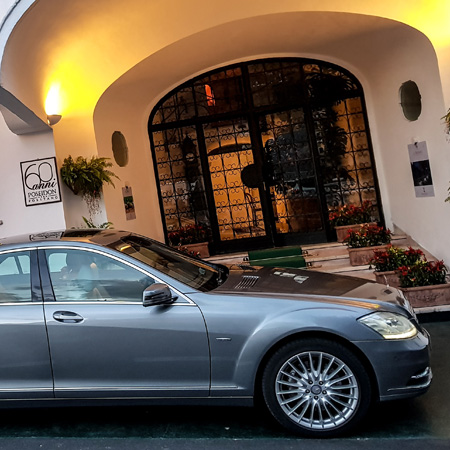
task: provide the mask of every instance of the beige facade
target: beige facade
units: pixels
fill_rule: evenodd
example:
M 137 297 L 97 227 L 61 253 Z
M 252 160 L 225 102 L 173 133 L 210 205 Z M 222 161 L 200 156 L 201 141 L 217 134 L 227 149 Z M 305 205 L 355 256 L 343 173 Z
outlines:
M 185 2 L 179 0 L 160 2 L 137 0 L 131 3 L 117 0 L 38 0 L 2 1 L 0 13 L 4 17 L 0 32 L 1 86 L 5 92 L 1 100 L 4 119 L 0 119 L 0 220 L 0 237 L 81 225 L 81 217 L 86 214 L 85 203 L 61 185 L 63 202 L 30 207 L 24 205 L 20 162 L 54 156 L 59 166 L 67 155 L 98 155 L 112 158 L 111 135 L 118 130 L 126 137 L 130 161 L 125 167 L 113 166 L 120 179 L 115 188 L 107 187 L 104 192 L 104 209 L 95 222 L 112 221 L 116 228 L 123 228 L 165 240 L 147 124 L 152 110 L 162 97 L 184 82 L 216 68 L 267 58 L 309 58 L 340 66 L 355 76 L 363 88 L 384 216 L 387 226 L 400 228 L 433 254 L 450 262 L 450 241 L 445 224 L 450 220 L 450 205 L 444 203 L 450 179 L 449 146 L 441 119 L 450 105 L 450 8 L 445 1 L 388 2 L 332 1 L 279 1 L 253 0 L 220 2 L 197 0 Z M 407 145 L 426 141 L 435 196 L 422 198 L 416 197 Z M 410 121 L 403 116 L 399 93 L 400 86 L 410 79 L 420 88 L 422 111 L 418 120 Z M 137 219 L 126 220 L 121 187 L 132 186 Z M 62 115 L 62 120 L 51 129 L 46 127 L 46 100 L 55 103 L 53 112 Z M 31 119 L 7 97 L 8 92 L 35 117 Z

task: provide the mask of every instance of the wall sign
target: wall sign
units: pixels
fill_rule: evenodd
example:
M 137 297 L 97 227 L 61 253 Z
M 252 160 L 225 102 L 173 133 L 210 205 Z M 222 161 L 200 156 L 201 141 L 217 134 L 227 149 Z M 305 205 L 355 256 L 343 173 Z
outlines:
M 126 220 L 131 220 L 136 219 L 136 216 L 133 196 L 132 192 L 132 188 L 130 186 L 126 185 L 126 186 L 122 188 L 122 192 L 125 210 L 126 216 Z
M 427 148 L 426 141 L 416 142 L 413 144 L 408 145 L 409 154 L 414 185 L 416 197 L 434 197 L 434 188 L 432 180 L 431 171 Z
M 60 187 L 57 174 L 56 161 L 56 157 L 50 157 L 31 161 L 21 162 L 22 181 L 23 185 L 25 201 L 26 206 L 31 206 L 59 202 L 61 201 Z

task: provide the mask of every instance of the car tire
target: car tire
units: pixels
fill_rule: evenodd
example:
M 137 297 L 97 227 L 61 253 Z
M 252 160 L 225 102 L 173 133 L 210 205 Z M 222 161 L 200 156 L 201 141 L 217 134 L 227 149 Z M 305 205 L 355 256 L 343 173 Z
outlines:
M 263 372 L 262 383 L 263 398 L 270 412 L 279 423 L 289 430 L 306 437 L 334 437 L 349 431 L 365 416 L 372 400 L 371 382 L 366 369 L 354 353 L 341 344 L 323 339 L 309 338 L 290 342 L 277 350 L 268 362 Z

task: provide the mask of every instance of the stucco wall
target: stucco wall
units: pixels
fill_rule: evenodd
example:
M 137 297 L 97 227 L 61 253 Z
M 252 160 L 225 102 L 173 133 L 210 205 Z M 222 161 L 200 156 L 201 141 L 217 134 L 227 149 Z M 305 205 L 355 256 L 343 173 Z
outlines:
M 53 129 L 54 144 L 56 149 L 57 164 L 59 168 L 63 163 L 65 158 L 70 155 L 74 157 L 82 156 L 88 159 L 98 155 L 97 147 L 92 120 L 81 116 L 69 116 L 60 121 Z M 103 201 L 99 202 L 101 207 L 97 214 L 90 218 L 86 203 L 80 195 L 74 195 L 66 185 L 62 183 L 61 189 L 63 198 L 65 219 L 68 227 L 85 227 L 83 217 L 89 218 L 97 225 L 99 225 L 107 221 L 106 213 L 103 207 Z
M 10 132 L 0 115 L 0 140 L 1 144 L 0 159 L 0 219 L 4 221 L 0 228 L 0 238 L 10 236 L 62 229 L 65 228 L 65 223 L 62 203 L 56 203 L 26 207 L 22 184 L 20 162 L 55 156 L 52 133 L 43 133 L 27 136 L 16 136 Z
M 15 4 L 16 2 L 16 0 L 2 0 L 0 3 L 0 23 L 2 22 L 2 18 L 5 17 L 6 13 L 10 10 L 11 6 Z
M 381 64 L 373 64 L 370 71 L 372 81 L 368 87 L 367 94 L 373 101 L 368 102 L 371 108 L 373 141 L 379 155 L 378 161 L 382 164 L 384 197 L 389 201 L 387 217 L 390 223 L 396 225 L 410 235 L 420 244 L 437 257 L 450 261 L 450 239 L 445 225 L 450 219 L 450 204 L 444 203 L 450 178 L 449 163 L 449 146 L 440 119 L 445 108 L 441 88 L 440 76 L 434 51 L 427 39 L 419 35 L 413 37 L 401 36 L 396 29 L 390 33 L 384 33 L 382 39 L 388 42 L 403 44 L 393 46 L 391 51 L 384 57 Z M 425 141 L 427 145 L 433 180 L 435 196 L 428 198 L 416 198 L 414 189 L 408 150 L 408 144 Z M 404 118 L 400 108 L 399 89 L 402 83 L 411 79 L 417 83 L 422 97 L 422 113 L 417 121 L 411 122 Z
M 0 228 L 0 238 L 24 234 L 36 233 L 53 230 L 60 230 L 65 228 L 63 202 L 57 203 L 26 207 L 24 198 L 20 162 L 56 156 L 52 133 L 41 133 L 24 136 L 17 136 L 10 131 L 0 114 L 0 220 L 4 221 Z M 14 25 L 20 16 L 33 2 L 32 0 L 22 1 L 18 8 L 11 10 L 18 0 L 1 0 L 0 5 L 0 22 L 1 26 L 0 45 L 0 57 L 3 53 L 3 48 Z M 5 18 L 9 13 L 17 18 L 7 23 L 3 23 Z

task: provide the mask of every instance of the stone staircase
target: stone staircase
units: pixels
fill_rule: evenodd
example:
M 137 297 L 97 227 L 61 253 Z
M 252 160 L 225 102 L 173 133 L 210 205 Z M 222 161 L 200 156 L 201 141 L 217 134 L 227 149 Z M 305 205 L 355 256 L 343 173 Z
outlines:
M 339 243 L 325 243 L 321 244 L 301 245 L 308 268 L 308 269 L 341 274 L 373 280 L 375 279 L 373 272 L 369 265 L 361 266 L 351 266 L 349 260 L 347 247 L 343 244 Z M 213 256 L 207 259 L 213 262 L 225 264 L 248 264 L 248 253 L 238 253 Z M 434 260 L 434 257 L 419 246 L 413 239 L 406 235 L 402 234 L 393 235 L 392 244 L 396 246 L 406 248 L 409 246 L 422 249 L 429 260 Z
M 369 265 L 361 266 L 351 266 L 349 260 L 347 248 L 344 244 L 338 243 L 323 243 L 323 244 L 301 245 L 307 265 L 307 269 L 363 278 L 371 280 L 376 280 L 373 271 Z M 213 256 L 205 259 L 223 264 L 249 264 L 247 251 L 242 253 L 238 253 Z M 394 234 L 392 238 L 392 244 L 399 247 L 406 248 L 410 246 L 414 248 L 419 248 L 424 252 L 425 256 L 428 260 L 436 260 L 436 258 L 417 244 L 411 237 L 403 234 Z M 417 308 L 415 313 L 432 315 L 437 312 L 440 318 L 443 313 L 450 315 L 450 305 L 433 307 Z
M 349 260 L 347 246 L 340 243 L 326 243 L 324 244 L 318 244 L 302 246 L 309 269 L 332 273 L 336 273 L 373 280 L 375 279 L 373 272 L 369 265 L 357 266 L 351 266 Z M 392 240 L 392 244 L 396 246 L 406 248 L 410 245 L 418 249 L 418 245 L 405 235 L 395 235 Z

